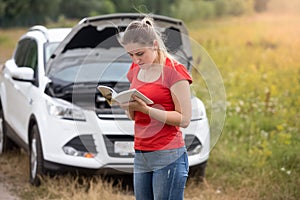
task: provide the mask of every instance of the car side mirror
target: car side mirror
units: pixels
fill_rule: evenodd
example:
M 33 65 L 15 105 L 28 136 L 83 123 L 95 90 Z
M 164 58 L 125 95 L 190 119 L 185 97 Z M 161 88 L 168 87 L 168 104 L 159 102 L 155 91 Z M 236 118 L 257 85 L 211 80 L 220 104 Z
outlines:
M 18 81 L 29 82 L 33 83 L 35 82 L 34 75 L 34 70 L 32 68 L 26 67 L 21 67 L 17 68 L 12 71 L 11 70 L 11 75 L 13 79 Z

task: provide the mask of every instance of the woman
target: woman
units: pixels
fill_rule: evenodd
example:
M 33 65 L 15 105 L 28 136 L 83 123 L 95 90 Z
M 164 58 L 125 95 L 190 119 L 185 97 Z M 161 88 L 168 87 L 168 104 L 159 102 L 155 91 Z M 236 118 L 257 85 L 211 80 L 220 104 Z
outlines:
M 167 52 L 163 42 L 160 36 L 156 31 L 152 20 L 147 17 L 140 21 L 134 21 L 130 23 L 120 41 L 123 46 L 133 61 L 127 76 L 131 84 L 131 88 L 136 88 L 152 100 L 155 104 L 147 105 L 140 99 L 134 96 L 134 101 L 120 105 L 127 113 L 129 117 L 135 121 L 135 133 L 134 146 L 135 150 L 134 167 L 134 191 L 137 200 L 143 200 L 183 199 L 185 185 L 188 174 L 188 158 L 180 127 L 184 128 L 188 126 L 191 118 L 190 84 L 192 80 L 185 67 L 172 58 Z

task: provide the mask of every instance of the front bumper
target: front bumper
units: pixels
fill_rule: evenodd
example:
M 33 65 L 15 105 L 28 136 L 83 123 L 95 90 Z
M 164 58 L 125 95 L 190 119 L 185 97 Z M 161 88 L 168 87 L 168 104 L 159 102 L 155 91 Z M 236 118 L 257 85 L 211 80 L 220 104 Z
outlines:
M 78 121 L 64 120 L 53 118 L 47 119 L 47 123 L 42 124 L 38 127 L 45 127 L 41 130 L 41 135 L 45 164 L 45 168 L 56 171 L 82 171 L 82 172 L 91 170 L 94 173 L 109 173 L 117 174 L 132 173 L 133 165 L 133 159 L 134 155 L 119 155 L 114 154 L 113 142 L 108 146 L 107 138 L 125 138 L 125 141 L 133 140 L 133 122 L 128 120 L 103 120 L 98 118 L 93 111 L 91 111 L 86 113 L 87 121 Z M 192 121 L 187 129 L 182 129 L 186 142 L 189 155 L 189 162 L 190 166 L 197 165 L 207 161 L 209 154 L 209 128 L 207 119 L 200 119 L 202 120 Z M 90 146 L 85 149 L 94 149 L 95 158 L 89 158 L 67 155 L 62 148 L 67 144 L 69 144 L 77 137 L 89 138 L 86 136 L 91 136 L 94 142 L 93 147 Z M 199 152 L 193 152 L 198 144 L 200 148 Z M 112 141 L 120 141 L 120 139 L 109 140 Z

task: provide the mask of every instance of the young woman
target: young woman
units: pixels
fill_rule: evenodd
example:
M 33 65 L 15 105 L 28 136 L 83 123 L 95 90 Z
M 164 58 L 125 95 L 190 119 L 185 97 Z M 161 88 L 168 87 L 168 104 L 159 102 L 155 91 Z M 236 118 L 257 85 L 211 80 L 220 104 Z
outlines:
M 134 146 L 135 150 L 134 167 L 134 191 L 137 200 L 146 200 L 183 199 L 184 190 L 188 174 L 188 158 L 180 127 L 186 127 L 189 125 L 191 116 L 190 84 L 192 80 L 186 68 L 175 60 L 168 54 L 164 44 L 160 36 L 156 31 L 152 20 L 147 17 L 140 21 L 134 21 L 130 23 L 120 41 L 123 46 L 132 59 L 133 62 L 127 76 L 131 84 L 131 88 L 135 88 L 150 98 L 155 103 L 151 105 L 147 105 L 140 99 L 134 96 L 134 101 L 120 105 L 127 113 L 130 118 L 135 121 L 135 133 Z

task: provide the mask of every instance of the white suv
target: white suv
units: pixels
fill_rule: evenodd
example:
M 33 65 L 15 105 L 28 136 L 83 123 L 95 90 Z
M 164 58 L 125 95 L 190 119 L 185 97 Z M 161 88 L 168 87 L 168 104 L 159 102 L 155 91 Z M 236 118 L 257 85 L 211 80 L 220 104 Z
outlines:
M 30 182 L 37 186 L 40 182 L 39 177 L 49 170 L 54 171 L 72 170 L 115 174 L 116 173 L 132 173 L 134 151 L 133 150 L 133 122 L 128 119 L 123 110 L 116 106 L 110 107 L 104 99 L 96 89 L 99 84 L 112 87 L 118 92 L 129 88 L 129 83 L 125 75 L 132 61 L 118 42 L 117 35 L 121 33 L 132 20 L 143 18 L 138 14 L 115 14 L 84 19 L 72 29 L 48 29 L 42 26 L 34 26 L 20 38 L 13 57 L 4 64 L 0 76 L 0 115 L 1 119 L 0 136 L 0 154 L 8 150 L 14 145 L 21 147 L 29 152 Z M 192 97 L 193 116 L 189 128 L 182 129 L 189 156 L 189 163 L 191 167 L 200 167 L 204 171 L 210 148 L 210 133 L 204 105 L 198 98 Z M 187 31 L 182 21 L 162 16 L 152 15 L 166 41 L 166 45 L 177 58 L 191 71 L 192 55 Z

